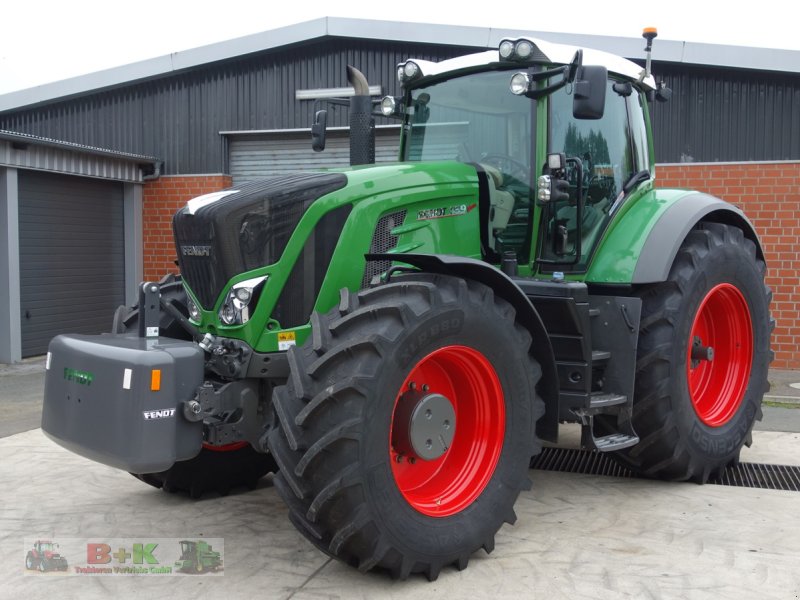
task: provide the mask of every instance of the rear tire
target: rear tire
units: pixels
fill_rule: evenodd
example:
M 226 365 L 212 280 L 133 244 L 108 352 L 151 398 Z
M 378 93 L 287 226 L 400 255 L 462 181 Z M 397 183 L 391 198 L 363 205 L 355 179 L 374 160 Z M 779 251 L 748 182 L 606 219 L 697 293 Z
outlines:
M 277 466 L 271 455 L 257 452 L 246 442 L 217 447 L 204 445 L 199 454 L 190 460 L 177 462 L 168 470 L 151 474 L 132 474 L 137 479 L 168 492 L 188 493 L 192 498 L 198 498 L 208 492 L 226 495 L 233 489 L 240 488 L 255 489 L 259 480 L 268 473 L 277 471 Z M 162 297 L 172 301 L 184 316 L 188 316 L 187 298 L 180 276 L 169 274 L 158 283 Z M 192 339 L 175 318 L 162 310 L 159 323 L 160 335 L 188 341 Z M 138 328 L 138 306 L 120 312 L 115 320 L 117 332 L 134 331 Z
M 701 223 L 689 233 L 678 253 L 666 282 L 646 286 L 639 294 L 643 302 L 637 361 L 632 425 L 641 439 L 640 444 L 613 454 L 619 463 L 645 476 L 673 480 L 691 480 L 703 484 L 711 477 L 716 477 L 729 465 L 737 463 L 742 445 L 750 444 L 752 427 L 762 417 L 761 400 L 768 388 L 768 366 L 773 356 L 770 347 L 771 320 L 769 313 L 771 293 L 764 283 L 765 262 L 757 257 L 755 244 L 736 227 L 712 223 Z M 714 350 L 709 361 L 708 346 Z
M 484 285 L 447 276 L 413 275 L 353 295 L 343 289 L 340 304 L 326 315 L 312 315 L 312 336 L 303 347 L 289 350 L 291 375 L 287 385 L 276 389 L 273 402 L 280 425 L 269 436 L 269 447 L 281 467 L 274 484 L 290 509 L 290 520 L 318 549 L 363 571 L 381 567 L 401 580 L 418 571 L 435 580 L 443 566 L 467 567 L 470 556 L 481 547 L 491 553 L 498 528 L 516 520 L 513 506 L 521 490 L 529 488 L 528 470 L 529 458 L 539 450 L 534 425 L 545 408 L 534 390 L 542 372 L 529 353 L 531 334 L 515 322 L 515 310 Z M 435 434 L 419 437 L 416 428 L 433 414 L 440 427 Z M 452 439 L 446 440 L 451 423 L 442 396 L 455 408 Z M 443 441 L 435 456 L 421 457 L 440 436 Z

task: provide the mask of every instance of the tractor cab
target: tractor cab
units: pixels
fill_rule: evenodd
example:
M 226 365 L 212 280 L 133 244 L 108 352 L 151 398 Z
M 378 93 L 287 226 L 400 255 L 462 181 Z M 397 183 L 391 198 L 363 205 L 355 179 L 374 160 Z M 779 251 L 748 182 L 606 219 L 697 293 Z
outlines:
M 488 200 L 482 225 L 482 258 L 496 264 L 510 253 L 532 273 L 585 272 L 610 220 L 634 192 L 649 189 L 653 167 L 648 140 L 645 96 L 656 88 L 651 75 L 637 72 L 637 65 L 601 52 L 581 49 L 569 56 L 562 47 L 524 38 L 503 40 L 497 50 L 437 63 L 411 60 L 398 66 L 398 76 L 405 89 L 405 96 L 383 100 L 383 114 L 399 116 L 404 121 L 400 155 L 405 162 L 451 160 L 475 165 Z

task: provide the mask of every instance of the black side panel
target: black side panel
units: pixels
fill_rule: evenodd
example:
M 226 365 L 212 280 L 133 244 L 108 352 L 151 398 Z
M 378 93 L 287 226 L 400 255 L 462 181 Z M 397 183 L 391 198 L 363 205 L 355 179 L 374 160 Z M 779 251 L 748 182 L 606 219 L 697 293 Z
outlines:
M 346 220 L 352 210 L 352 205 L 345 205 L 325 214 L 313 230 L 295 264 L 271 316 L 280 323 L 282 328 L 294 327 L 307 323 L 326 274 Z
M 125 266 L 124 254 L 123 187 L 120 183 L 19 169 L 20 281 L 22 345 L 22 357 L 44 354 L 51 339 L 57 334 L 67 332 L 95 334 L 107 331 L 116 308 L 125 303 L 124 288 Z
M 346 175 L 340 174 L 314 173 L 282 176 L 239 186 L 234 193 L 195 209 L 193 215 L 189 206 L 178 211 L 173 220 L 173 226 L 182 275 L 204 308 L 211 309 L 227 282 L 237 274 L 276 262 L 280 257 L 303 214 L 317 198 L 346 186 Z

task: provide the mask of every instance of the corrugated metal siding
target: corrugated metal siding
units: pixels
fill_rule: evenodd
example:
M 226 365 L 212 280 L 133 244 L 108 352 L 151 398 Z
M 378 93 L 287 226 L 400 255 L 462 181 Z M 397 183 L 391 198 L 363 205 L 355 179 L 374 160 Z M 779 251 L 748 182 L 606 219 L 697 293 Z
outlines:
M 19 112 L 0 115 L 0 128 L 164 158 L 166 174 L 225 172 L 224 141 L 218 131 L 290 129 L 310 127 L 314 109 L 314 101 L 299 101 L 294 99 L 294 90 L 347 86 L 345 67 L 350 63 L 364 72 L 371 84 L 382 85 L 385 93 L 398 93 L 395 69 L 398 62 L 412 56 L 436 61 L 474 51 L 464 47 L 444 47 L 396 42 L 375 42 L 336 38 L 293 47 L 279 52 L 263 53 L 233 60 L 210 64 L 205 68 Z M 335 109 L 329 112 L 328 126 L 347 126 L 347 110 Z
M 20 273 L 22 357 L 44 354 L 52 336 L 65 332 L 91 334 L 109 331 L 115 309 L 124 302 L 124 273 L 123 185 L 119 183 L 23 170 L 19 170 Z
M 138 182 L 142 181 L 141 171 L 138 165 L 133 162 L 95 155 L 86 154 L 70 150 L 31 144 L 23 149 L 16 149 L 11 142 L 0 140 L 0 165 L 7 166 L 56 172 L 123 181 Z
M 318 153 L 312 150 L 309 132 L 274 133 L 255 135 L 233 136 L 230 141 L 230 172 L 235 186 L 244 182 L 280 174 L 329 168 L 346 167 L 349 163 L 349 139 L 347 131 L 328 131 L 325 151 Z M 376 131 L 376 146 L 375 151 L 376 163 L 396 161 L 399 147 L 399 128 Z
M 688 162 L 787 160 L 800 160 L 800 75 L 656 64 L 653 70 L 659 80 L 663 77 L 673 92 L 672 99 L 666 103 L 656 103 L 652 110 L 657 162 Z
M 224 140 L 218 131 L 292 129 L 310 127 L 314 102 L 294 100 L 294 90 L 345 86 L 345 66 L 350 63 L 364 72 L 371 83 L 382 85 L 385 93 L 398 93 L 394 66 L 409 57 L 439 60 L 471 52 L 478 48 L 434 46 L 408 43 L 331 38 L 211 64 L 198 69 L 24 111 L 0 115 L 0 128 L 135 153 L 163 157 L 167 174 L 226 172 Z M 661 63 L 655 62 L 653 70 L 658 78 L 664 77 L 675 92 L 671 102 L 657 105 L 654 115 L 657 161 L 674 162 L 691 157 L 694 161 L 800 160 L 800 75 Z M 329 112 L 329 126 L 346 126 L 347 110 L 337 108 Z

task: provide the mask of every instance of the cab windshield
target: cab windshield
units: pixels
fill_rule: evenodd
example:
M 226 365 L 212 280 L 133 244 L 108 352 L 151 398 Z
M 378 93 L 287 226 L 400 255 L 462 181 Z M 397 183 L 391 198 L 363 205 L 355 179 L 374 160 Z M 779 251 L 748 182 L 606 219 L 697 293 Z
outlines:
M 510 94 L 509 83 L 512 71 L 504 70 L 477 73 L 453 78 L 411 91 L 404 145 L 404 159 L 408 161 L 453 160 L 476 164 L 486 173 L 492 208 L 488 226 L 489 252 L 522 251 L 530 221 L 531 185 L 532 120 L 535 116 L 536 103 L 525 97 Z
M 502 171 L 512 176 L 528 175 L 531 149 L 531 121 L 534 104 L 527 98 L 510 94 L 509 87 L 510 71 L 489 71 L 451 79 L 411 91 L 411 103 L 405 147 L 405 160 L 414 161 L 454 160 L 463 162 L 478 163 L 487 160 L 498 165 Z

